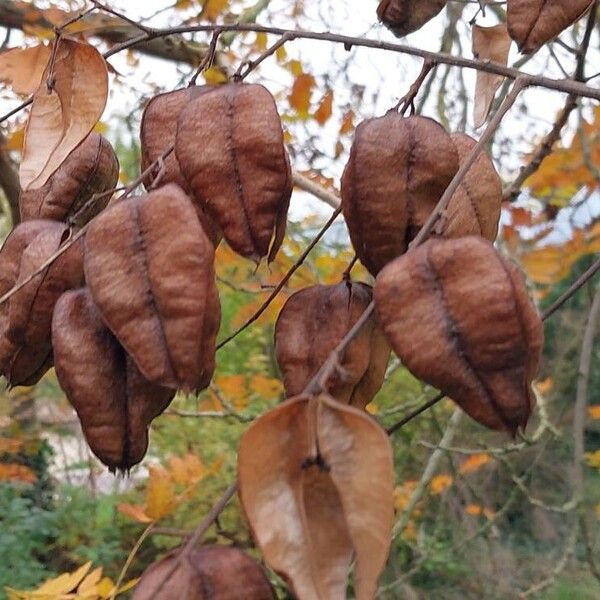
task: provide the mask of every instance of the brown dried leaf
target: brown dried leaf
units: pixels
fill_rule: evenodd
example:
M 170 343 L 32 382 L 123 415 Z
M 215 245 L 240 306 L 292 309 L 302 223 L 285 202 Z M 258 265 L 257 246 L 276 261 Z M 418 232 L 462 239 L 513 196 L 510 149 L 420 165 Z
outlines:
M 443 217 L 442 232 L 442 237 L 461 237 L 467 235 L 479 235 L 493 242 L 497 237 L 502 201 L 502 182 L 489 155 L 482 151 L 461 182 L 457 190 L 452 197 Z M 477 142 L 467 134 L 461 133 L 454 133 L 451 137 L 458 153 L 462 165 Z
M 274 99 L 262 85 L 233 83 L 218 87 L 190 101 L 179 116 L 175 148 L 181 171 L 189 183 L 195 198 L 220 226 L 227 241 L 236 252 L 257 262 L 268 254 L 269 261 L 273 260 L 281 244 L 285 230 L 286 216 L 293 185 L 288 154 L 284 146 L 282 126 Z
M 209 86 L 193 86 L 157 95 L 150 99 L 143 112 L 140 131 L 141 163 L 141 170 L 145 171 L 154 162 L 162 156 L 166 150 L 175 144 L 177 124 L 178 118 L 183 108 L 194 98 L 213 89 Z M 157 175 L 161 174 L 160 185 L 176 183 L 193 198 L 189 184 L 182 174 L 174 151 L 164 161 L 164 165 L 156 169 L 144 182 L 147 189 L 151 186 Z M 207 234 L 215 246 L 221 241 L 222 234 L 215 222 L 210 218 L 200 203 L 194 202 L 201 223 Z
M 528 422 L 533 402 L 531 383 L 537 371 L 543 342 L 543 327 L 537 311 L 528 296 L 525 284 L 517 268 L 499 254 L 487 240 L 474 236 L 449 240 L 433 239 L 389 264 L 377 277 L 374 293 L 377 310 L 384 330 L 394 350 L 405 366 L 416 376 L 439 389 L 454 400 L 473 418 L 489 428 L 513 433 Z
M 113 189 L 117 184 L 119 173 L 119 162 L 111 145 L 102 135 L 92 132 L 66 159 L 41 188 L 21 192 L 19 203 L 22 220 L 45 218 L 60 221 L 65 221 L 79 211 L 94 195 Z M 83 225 L 101 211 L 108 203 L 111 195 L 106 195 L 94 203 L 77 218 L 77 225 Z
M 87 441 L 95 455 L 112 470 L 118 469 L 127 470 L 142 460 L 148 446 L 148 427 L 151 421 L 166 408 L 174 395 L 174 391 L 151 384 L 140 373 L 134 363 L 104 324 L 87 288 L 82 288 L 62 295 L 57 303 L 52 324 L 52 339 L 54 350 L 56 372 L 60 384 L 78 415 Z
M 378 19 L 397 36 L 404 36 L 419 29 L 426 23 L 433 18 L 445 7 L 447 0 L 381 0 L 377 10 Z
M 508 31 L 512 39 L 516 41 L 521 52 L 525 54 L 533 53 L 581 18 L 594 4 L 594 0 L 508 0 L 507 7 L 507 21 Z
M 338 344 L 364 312 L 372 299 L 372 289 L 364 284 L 343 282 L 332 286 L 319 285 L 306 288 L 292 295 L 285 304 L 277 320 L 275 331 L 275 345 L 277 362 L 282 373 L 287 397 L 301 394 L 309 382 Z M 341 362 L 341 374 L 331 378 L 327 390 L 336 400 L 363 409 L 373 398 L 382 385 L 390 350 L 375 319 L 370 319 L 349 346 Z
M 107 209 L 92 221 L 85 239 L 85 271 L 87 284 L 105 322 L 136 363 L 143 375 L 155 384 L 188 390 L 200 390 L 207 386 L 214 370 L 215 340 L 220 321 L 220 306 L 214 278 L 214 249 L 201 226 L 191 201 L 177 185 L 169 184 L 144 196 L 124 200 Z
M 492 62 L 507 66 L 510 48 L 512 41 L 509 35 L 505 24 L 500 24 L 492 27 L 473 26 L 473 34 L 472 49 L 475 58 Z M 479 128 L 484 124 L 489 114 L 496 92 L 504 80 L 505 77 L 477 70 L 474 104 L 474 127 Z
M 178 550 L 169 553 L 164 558 L 150 566 L 143 574 L 133 593 L 132 600 L 170 600 L 174 599 L 197 600 L 223 599 L 266 600 L 275 600 L 276 596 L 261 566 L 253 559 L 237 548 L 213 545 L 196 548 L 182 558 L 181 563 L 172 571 L 180 555 Z
M 288 581 L 294 594 L 301 600 L 339 600 L 345 598 L 347 579 L 353 555 L 356 560 L 356 596 L 358 600 L 374 598 L 378 578 L 386 562 L 390 542 L 393 517 L 393 463 L 390 442 L 384 431 L 364 412 L 342 404 L 324 395 L 314 399 L 299 397 L 289 400 L 254 422 L 241 439 L 238 457 L 240 499 L 256 540 L 268 564 Z M 317 456 L 315 436 L 320 444 Z
M 52 361 L 51 351 L 50 347 L 40 345 L 36 348 L 23 347 L 12 342 L 6 335 L 11 299 L 0 305 L 0 371 L 7 379 L 11 385 L 31 385 L 37 382 L 51 365 Z M 48 226 L 48 222 L 39 220 L 20 224 L 9 234 L 0 251 L 0 295 L 3 295 L 13 288 L 18 278 L 22 253 L 31 241 Z
M 409 244 L 424 224 L 459 168 L 459 156 L 450 136 L 439 123 L 431 119 L 418 116 L 405 118 L 393 111 L 382 117 L 366 120 L 357 127 L 350 157 L 342 178 L 342 208 L 356 254 L 368 270 L 374 275 L 387 263 L 407 250 Z
M 102 115 L 108 94 L 108 77 L 106 64 L 101 54 L 91 45 L 73 39 L 62 37 L 56 52 L 56 58 L 53 69 L 54 85 L 52 91 L 48 94 L 47 81 L 50 65 L 44 71 L 40 85 L 34 94 L 32 107 L 26 129 L 22 160 L 20 168 L 20 182 L 23 190 L 37 189 L 43 186 L 51 175 L 56 171 L 71 152 L 86 138 Z
M 42 44 L 26 48 L 12 48 L 0 53 L 0 80 L 10 85 L 16 94 L 30 95 L 36 90 L 40 82 L 41 78 L 50 56 L 50 47 Z

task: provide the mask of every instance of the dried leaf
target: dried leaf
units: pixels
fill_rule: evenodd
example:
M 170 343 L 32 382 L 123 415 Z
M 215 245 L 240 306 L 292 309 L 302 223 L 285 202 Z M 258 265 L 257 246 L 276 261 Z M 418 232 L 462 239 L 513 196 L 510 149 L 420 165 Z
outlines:
M 50 47 L 44 44 L 40 44 L 35 46 L 26 48 L 12 48 L 0 53 L 0 80 L 10 85 L 16 94 L 30 95 L 38 88 L 41 78 L 50 56 Z
M 32 107 L 27 125 L 20 172 L 20 183 L 23 190 L 41 188 L 71 152 L 86 138 L 102 115 L 108 94 L 108 77 L 106 64 L 103 57 L 93 46 L 73 39 L 62 37 L 57 50 L 52 72 L 54 82 L 52 92 L 48 92 L 46 81 L 50 73 L 50 64 L 44 71 L 40 85 L 34 94 Z
M 491 27 L 482 27 L 474 24 L 472 33 L 473 41 L 472 46 L 474 58 L 507 66 L 509 53 L 512 40 L 509 35 L 505 24 L 501 24 Z M 474 127 L 479 128 L 485 123 L 493 103 L 496 92 L 504 80 L 505 77 L 482 71 L 477 71 L 474 104 Z
M 171 513 L 176 500 L 175 491 L 175 483 L 171 474 L 163 467 L 159 465 L 149 467 L 149 476 L 148 485 L 146 493 L 146 507 L 145 511 L 148 516 L 155 520 L 160 520 Z
M 56 305 L 52 325 L 52 339 L 57 377 L 62 388 L 78 415 L 87 441 L 95 455 L 112 470 L 117 469 L 126 470 L 143 459 L 148 443 L 148 424 L 165 409 L 174 395 L 173 391 L 153 385 L 144 379 L 131 359 L 127 357 L 121 346 L 106 327 L 86 288 L 62 294 Z
M 517 268 L 501 256 L 490 243 L 478 237 L 473 236 L 450 240 L 433 239 L 389 264 L 377 277 L 374 292 L 376 307 L 384 330 L 394 350 L 405 366 L 416 376 L 439 389 L 455 401 L 473 418 L 489 428 L 514 433 L 528 422 L 534 400 L 531 385 L 538 368 L 543 340 L 542 322 L 527 292 L 526 286 Z
M 239 254 L 258 262 L 267 254 L 269 262 L 273 260 L 282 242 L 285 232 L 287 212 L 293 186 L 289 157 L 283 143 L 283 131 L 274 98 L 262 85 L 232 83 L 217 88 L 190 101 L 181 112 L 178 121 L 175 150 L 182 173 L 189 183 L 196 201 L 201 204 L 220 226 L 229 245 Z
M 169 600 L 173 599 L 200 600 L 218 599 L 275 600 L 276 596 L 261 566 L 253 559 L 237 548 L 213 545 L 197 548 L 180 559 L 179 551 L 172 552 L 146 569 L 134 591 L 132 600 Z M 168 585 L 163 585 L 167 576 L 169 576 Z
M 254 422 L 242 437 L 238 457 L 240 499 L 256 540 L 268 564 L 288 581 L 295 596 L 302 600 L 337 600 L 345 598 L 348 572 L 354 555 L 356 559 L 356 596 L 358 600 L 374 598 L 378 578 L 387 560 L 393 517 L 393 485 L 394 475 L 391 447 L 387 435 L 371 418 L 361 411 L 341 404 L 326 396 L 315 399 L 300 397 L 289 400 Z M 319 442 L 317 455 L 315 437 Z
M 362 263 L 374 275 L 387 263 L 407 250 L 409 244 L 426 221 L 459 168 L 459 156 L 451 137 L 440 124 L 431 119 L 418 116 L 405 118 L 393 111 L 382 117 L 367 120 L 357 127 L 350 157 L 343 174 L 341 190 L 343 213 L 347 223 L 353 247 Z
M 301 73 L 295 78 L 289 98 L 290 105 L 302 118 L 308 118 L 310 107 L 313 88 L 315 87 L 316 82 L 313 76 L 309 74 Z
M 381 0 L 377 10 L 378 19 L 397 36 L 404 36 L 419 29 L 426 23 L 433 18 L 445 7 L 447 0 Z
M 19 201 L 22 220 L 45 218 L 60 221 L 65 221 L 76 213 L 96 194 L 100 194 L 114 188 L 117 183 L 119 174 L 119 162 L 111 145 L 102 135 L 92 132 L 81 144 L 70 153 L 62 164 L 41 188 L 21 192 Z M 77 225 L 81 226 L 106 207 L 111 195 L 105 195 L 78 216 Z
M 105 322 L 136 363 L 144 377 L 156 384 L 175 389 L 200 390 L 207 386 L 214 370 L 215 340 L 220 321 L 220 306 L 214 278 L 214 249 L 203 230 L 191 201 L 177 185 L 169 184 L 143 196 L 124 200 L 107 209 L 92 221 L 85 239 L 85 271 L 87 284 Z
M 370 286 L 359 283 L 343 282 L 332 286 L 319 285 L 306 288 L 294 294 L 288 299 L 277 320 L 275 331 L 276 358 L 283 377 L 287 397 L 301 394 L 330 354 L 361 316 L 371 301 L 372 293 Z M 327 390 L 336 400 L 363 409 L 373 398 L 382 385 L 390 353 L 389 347 L 376 321 L 373 317 L 362 329 L 349 346 L 341 362 L 340 375 L 331 378 Z
M 508 31 L 513 40 L 517 42 L 520 51 L 526 54 L 533 53 L 581 18 L 594 4 L 594 0 L 507 0 L 507 21 Z
M 321 125 L 323 125 L 332 117 L 333 99 L 334 96 L 333 91 L 329 90 L 325 95 L 321 101 L 320 105 L 315 113 L 315 120 Z

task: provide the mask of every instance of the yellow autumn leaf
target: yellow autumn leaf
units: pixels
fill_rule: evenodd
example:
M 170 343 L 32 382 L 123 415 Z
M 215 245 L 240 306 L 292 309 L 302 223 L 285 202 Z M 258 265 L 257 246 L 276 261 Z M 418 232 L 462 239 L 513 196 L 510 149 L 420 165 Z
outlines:
M 149 469 L 149 477 L 146 495 L 146 507 L 145 512 L 152 520 L 159 520 L 170 514 L 174 506 L 175 498 L 175 485 L 172 475 L 162 466 L 151 466 Z
M 8 481 L 32 484 L 37 481 L 37 477 L 34 471 L 29 466 L 13 463 L 0 463 L 0 481 Z
M 91 572 L 82 580 L 77 589 L 78 595 L 83 596 L 92 593 L 97 596 L 97 585 L 100 581 L 102 577 L 102 567 L 98 567 Z
M 476 454 L 469 457 L 462 463 L 459 470 L 461 474 L 465 474 L 477 470 L 491 461 L 491 458 L 488 454 L 482 453 L 480 454 Z
M 108 577 L 103 577 L 96 587 L 98 595 L 101 597 L 99 598 L 107 599 L 111 597 L 113 591 L 115 586 L 113 581 Z
M 308 118 L 313 89 L 316 83 L 316 82 L 313 76 L 309 74 L 300 74 L 295 78 L 289 98 L 290 106 L 297 112 L 300 117 L 304 118 Z
M 548 377 L 542 381 L 536 382 L 534 384 L 535 388 L 539 394 L 544 395 L 548 394 L 552 389 L 554 383 L 552 377 Z
M 591 467 L 600 469 L 600 450 L 598 450 L 593 453 L 586 453 L 585 455 L 588 465 Z
M 262 51 L 266 50 L 268 38 L 266 33 L 262 32 L 257 32 L 256 35 L 255 45 L 257 49 L 257 50 Z
M 39 595 L 45 595 L 45 594 L 57 596 L 66 594 L 78 586 L 88 572 L 92 564 L 90 561 L 72 572 L 63 574 L 53 579 L 47 581 L 34 591 L 34 594 Z
M 138 522 L 143 523 L 150 523 L 154 520 L 147 515 L 143 506 L 125 503 L 121 503 L 117 505 L 118 511 L 127 516 Z
M 484 516 L 489 519 L 494 518 L 495 512 L 490 509 L 474 504 L 469 504 L 465 509 L 466 513 L 472 516 Z
M 4 147 L 8 150 L 11 151 L 21 152 L 23 147 L 24 139 L 24 134 L 25 130 L 24 127 L 17 129 L 10 134 L 6 140 Z
M 169 469 L 172 475 L 173 479 L 177 484 L 189 486 L 194 485 L 203 479 L 207 474 L 207 469 L 199 457 L 191 452 L 182 457 L 172 456 L 169 460 Z
M 321 125 L 323 125 L 332 117 L 333 101 L 334 96 L 333 91 L 329 90 L 322 99 L 316 112 L 315 113 L 315 120 Z
M 205 0 L 202 13 L 205 18 L 213 22 L 217 20 L 223 12 L 229 8 L 230 0 Z
M 600 420 L 600 405 L 593 405 L 588 408 L 588 413 L 589 417 L 593 420 Z
M 301 62 L 299 60 L 293 59 L 288 63 L 287 67 L 291 73 L 294 77 L 298 77 L 304 73 L 303 67 Z
M 279 64 L 282 64 L 287 58 L 287 52 L 283 46 L 277 48 L 275 55 L 276 55 L 276 59 Z
M 438 495 L 442 493 L 452 485 L 453 481 L 453 477 L 449 475 L 445 474 L 441 474 L 432 478 L 430 485 L 431 490 L 431 494 Z
M 280 395 L 283 390 L 283 383 L 278 379 L 259 374 L 252 376 L 250 383 L 250 389 L 256 393 L 264 399 L 270 400 Z
M 217 85 L 227 83 L 228 78 L 226 74 L 220 67 L 216 66 L 212 66 L 204 71 L 202 74 L 207 85 Z

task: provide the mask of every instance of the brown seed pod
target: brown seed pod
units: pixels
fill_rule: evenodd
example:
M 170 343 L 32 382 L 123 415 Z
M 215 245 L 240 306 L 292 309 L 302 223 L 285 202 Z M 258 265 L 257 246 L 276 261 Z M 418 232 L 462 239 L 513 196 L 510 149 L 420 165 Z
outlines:
M 153 419 L 164 411 L 173 397 L 174 391 L 151 384 L 144 378 L 113 335 L 104 324 L 87 288 L 81 288 L 62 295 L 56 305 L 52 325 L 52 334 L 56 373 L 60 384 L 79 417 L 85 437 L 94 454 L 112 470 L 118 469 L 125 470 L 140 462 L 145 455 L 148 443 L 148 426 Z
M 284 386 L 288 397 L 301 394 L 327 358 L 360 317 L 370 303 L 372 296 L 372 289 L 365 284 L 343 282 L 337 285 L 318 285 L 306 288 L 292 295 L 285 304 L 277 320 L 275 331 L 276 358 L 283 376 Z M 381 387 L 391 350 L 376 320 L 372 317 L 349 346 L 341 362 L 342 374 L 331 379 L 327 391 L 338 401 L 364 409 Z
M 440 124 L 431 119 L 418 116 L 404 117 L 393 111 L 382 117 L 367 120 L 357 127 L 350 157 L 342 178 L 342 207 L 356 255 L 374 276 L 387 263 L 407 250 L 409 244 L 424 224 L 459 168 L 459 156 L 452 139 Z
M 19 202 L 22 220 L 47 218 L 58 221 L 65 221 L 76 214 L 94 195 L 113 189 L 118 181 L 119 171 L 119 162 L 111 145 L 102 135 L 92 132 L 66 159 L 58 169 L 41 188 L 22 191 Z M 105 195 L 77 215 L 77 223 L 80 227 L 101 211 L 108 203 L 111 195 Z
M 136 363 L 143 375 L 153 383 L 176 389 L 199 390 L 207 386 L 214 370 L 215 356 L 215 340 L 220 321 L 220 308 L 214 273 L 214 249 L 201 226 L 192 203 L 186 194 L 176 184 L 169 184 L 141 197 L 136 197 L 121 201 L 102 213 L 91 223 L 85 239 L 85 273 L 88 286 L 105 322 Z
M 76 244 L 42 273 L 35 277 L 0 306 L 0 371 L 7 379 L 10 385 L 34 385 L 52 365 L 52 351 L 50 341 L 50 327 L 53 309 L 58 296 L 67 289 L 80 285 L 83 276 L 81 245 Z M 50 256 L 55 252 L 68 229 L 66 225 L 47 220 L 31 220 L 18 225 L 8 237 L 0 252 L 0 295 L 6 294 L 16 284 L 26 279 Z
M 594 5 L 594 0 L 508 0 L 507 7 L 507 24 L 509 35 L 518 45 L 520 51 L 525 54 L 533 53 L 581 18 Z
M 524 282 L 516 267 L 500 255 L 488 241 L 475 236 L 449 240 L 432 239 L 389 264 L 377 277 L 374 294 L 377 312 L 388 339 L 403 364 L 416 376 L 439 389 L 454 400 L 473 418 L 491 429 L 513 432 L 527 424 L 533 405 L 531 383 L 538 369 L 543 341 L 543 326 L 536 309 L 528 296 Z
M 293 186 L 289 158 L 284 145 L 282 126 L 273 96 L 262 85 L 231 83 L 216 88 L 191 100 L 181 112 L 178 121 L 175 149 L 182 173 L 188 182 L 195 198 L 220 226 L 229 245 L 238 253 L 257 262 L 268 254 L 268 260 L 272 261 L 282 243 L 285 232 L 287 211 Z
M 159 561 L 153 564 L 144 572 L 133 593 L 132 600 L 235 600 L 243 598 L 245 600 L 276 600 L 275 593 L 262 568 L 256 561 L 237 548 L 213 545 L 193 549 L 190 553 L 181 558 L 181 563 L 177 565 L 180 556 L 179 551 L 171 552 Z
M 459 237 L 467 235 L 479 235 L 493 242 L 497 237 L 502 201 L 502 183 L 493 163 L 487 153 L 482 152 L 461 182 L 458 189 L 452 197 L 445 212 L 441 228 L 443 237 Z M 454 133 L 451 137 L 458 152 L 461 165 L 477 142 L 472 137 L 463 133 Z
M 50 344 L 52 315 L 57 300 L 65 291 L 79 287 L 83 282 L 83 245 L 81 241 L 77 241 L 48 267 L 15 293 L 10 302 L 7 329 L 7 335 L 13 342 L 29 346 L 35 346 L 39 344 Z M 47 259 L 55 253 L 61 244 L 69 236 L 69 227 L 65 224 L 49 220 L 46 226 L 28 245 L 22 253 L 17 284 L 27 279 L 37 271 Z
M 153 96 L 147 104 L 142 115 L 140 132 L 141 152 L 141 170 L 145 171 L 151 164 L 162 156 L 166 150 L 175 144 L 177 121 L 182 109 L 193 99 L 204 93 L 215 89 L 210 86 L 192 86 Z M 175 183 L 192 196 L 187 180 L 183 176 L 175 152 L 172 152 L 164 161 L 163 166 L 158 168 L 143 182 L 147 189 L 152 185 L 156 177 L 160 172 L 161 176 L 159 184 Z M 195 203 L 200 221 L 208 236 L 215 246 L 220 242 L 222 235 L 217 225 L 206 213 L 200 203 Z M 201 152 L 201 148 L 196 149 Z
M 447 4 L 447 0 L 381 0 L 377 10 L 378 19 L 397 36 L 404 36 L 419 29 L 426 23 L 437 15 Z

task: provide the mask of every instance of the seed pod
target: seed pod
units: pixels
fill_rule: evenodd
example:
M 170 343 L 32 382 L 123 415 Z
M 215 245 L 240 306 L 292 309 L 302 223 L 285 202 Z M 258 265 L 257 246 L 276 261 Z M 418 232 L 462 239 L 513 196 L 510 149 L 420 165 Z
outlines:
M 52 352 L 50 340 L 50 328 L 53 308 L 57 299 L 64 290 L 81 285 L 83 274 L 81 244 L 75 244 L 51 265 L 31 280 L 0 306 L 0 369 L 11 385 L 34 385 L 52 364 Z M 28 279 L 58 248 L 68 229 L 66 225 L 48 220 L 33 220 L 22 223 L 9 235 L 0 253 L 0 294 L 5 294 L 15 285 Z
M 93 453 L 112 470 L 126 470 L 143 460 L 148 444 L 148 426 L 153 419 L 164 411 L 173 397 L 174 391 L 151 384 L 144 378 L 113 335 L 104 324 L 87 288 L 81 288 L 62 295 L 56 305 L 52 325 L 52 334 L 56 373 L 61 386 L 77 413 L 86 439 Z
M 284 386 L 288 397 L 301 394 L 327 358 L 360 317 L 370 303 L 372 296 L 372 289 L 364 284 L 343 282 L 337 285 L 319 285 L 306 288 L 289 297 L 278 318 L 275 331 L 276 358 L 283 376 Z M 371 318 L 348 347 L 341 362 L 342 374 L 330 379 L 327 391 L 340 402 L 363 408 L 371 401 L 382 385 L 390 353 L 390 349 L 375 319 Z
M 426 23 L 433 18 L 445 7 L 447 0 L 381 0 L 377 10 L 378 19 L 397 36 L 404 36 L 419 29 Z
M 403 364 L 415 375 L 452 398 L 473 418 L 491 429 L 514 432 L 520 427 L 525 427 L 532 409 L 533 400 L 531 383 L 538 369 L 543 340 L 543 330 L 541 320 L 527 293 L 524 282 L 516 267 L 500 255 L 489 242 L 479 237 L 473 236 L 450 240 L 433 239 L 389 264 L 377 277 L 374 294 L 377 312 L 388 339 Z
M 221 86 L 190 101 L 181 112 L 178 121 L 175 149 L 182 174 L 189 183 L 196 202 L 200 203 L 220 226 L 229 245 L 238 253 L 257 262 L 268 254 L 268 261 L 273 260 L 283 240 L 289 203 L 293 185 L 289 158 L 284 145 L 282 126 L 274 99 L 262 85 L 233 83 Z
M 387 263 L 407 250 L 409 244 L 424 224 L 459 168 L 459 156 L 452 139 L 439 123 L 431 119 L 418 116 L 405 118 L 395 112 L 390 112 L 383 117 L 367 120 L 358 126 L 348 162 L 342 178 L 342 207 L 356 255 L 374 276 Z
M 509 34 L 513 40 L 517 42 L 520 51 L 525 54 L 530 54 L 535 52 L 581 18 L 594 5 L 594 0 L 508 0 L 507 7 L 507 25 Z
M 479 235 L 493 242 L 497 237 L 502 201 L 502 183 L 493 163 L 486 152 L 481 152 L 476 161 L 464 177 L 449 203 L 444 215 L 441 228 L 443 237 L 459 237 L 467 235 Z M 477 143 L 473 138 L 463 133 L 454 133 L 451 137 L 458 153 L 462 165 L 470 152 Z
M 37 382 L 51 365 L 51 351 L 48 347 L 34 349 L 21 347 L 13 343 L 6 335 L 10 303 L 11 299 L 0 305 L 0 371 L 7 379 L 10 385 L 32 385 Z M 33 239 L 46 227 L 47 221 L 33 220 L 18 225 L 9 235 L 5 241 L 0 251 L 0 295 L 4 295 L 14 287 L 19 273 L 20 262 L 22 253 L 29 243 Z
M 94 195 L 113 189 L 118 181 L 119 163 L 112 146 L 102 135 L 92 132 L 66 159 L 58 169 L 40 189 L 21 190 L 20 202 L 21 220 L 38 219 L 50 219 L 58 221 L 65 221 L 76 214 Z M 76 224 L 80 226 L 84 224 L 106 207 L 111 195 L 105 195 L 78 214 Z
M 141 197 L 136 197 L 121 201 L 102 213 L 91 223 L 85 239 L 85 276 L 92 296 L 106 324 L 131 356 L 144 376 L 153 383 L 174 389 L 199 390 L 207 386 L 214 370 L 216 336 L 220 321 L 220 309 L 214 274 L 214 249 L 201 226 L 191 201 L 177 185 L 169 184 Z
M 141 149 L 141 170 L 145 171 L 154 162 L 162 156 L 175 142 L 178 117 L 184 107 L 194 98 L 215 88 L 208 86 L 192 86 L 170 92 L 159 94 L 150 99 L 145 108 L 142 116 L 140 133 Z M 162 176 L 158 184 L 177 183 L 188 195 L 192 196 L 187 180 L 183 176 L 175 152 L 171 152 L 164 161 L 164 166 L 156 168 L 150 176 L 145 179 L 144 184 L 147 189 L 151 186 L 159 172 Z M 216 224 L 206 213 L 200 203 L 195 203 L 199 219 L 204 229 L 214 246 L 220 242 L 222 235 Z M 196 149 L 201 152 L 201 148 Z
M 240 599 L 249 600 L 275 600 L 276 596 L 261 566 L 253 559 L 237 548 L 214 545 L 196 548 L 182 558 L 181 563 L 177 564 L 180 551 L 171 552 L 162 559 L 149 567 L 143 574 L 133 593 L 132 600 L 230 600 Z
M 50 265 L 15 293 L 10 302 L 7 329 L 7 336 L 15 343 L 30 346 L 41 344 L 50 345 L 52 314 L 57 300 L 65 291 L 79 287 L 83 282 L 83 246 L 81 241 L 77 241 Z M 46 260 L 55 253 L 69 234 L 68 225 L 49 220 L 46 226 L 28 245 L 22 253 L 17 284 L 21 283 L 37 272 Z

